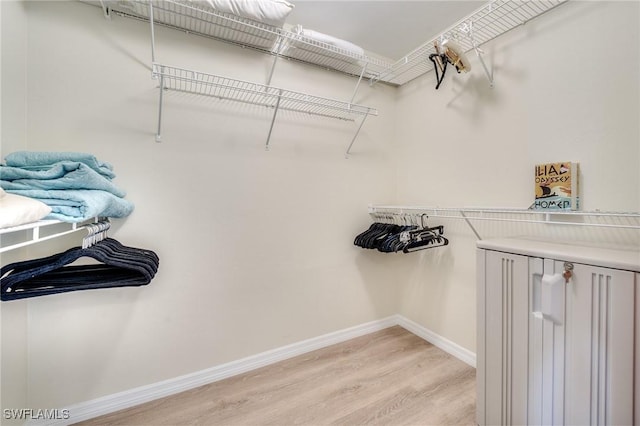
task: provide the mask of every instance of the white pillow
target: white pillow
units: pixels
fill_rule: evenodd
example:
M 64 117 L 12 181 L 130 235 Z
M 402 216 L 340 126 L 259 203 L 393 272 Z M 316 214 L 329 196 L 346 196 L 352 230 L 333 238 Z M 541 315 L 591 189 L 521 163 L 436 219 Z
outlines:
M 282 27 L 287 17 L 293 9 L 294 5 L 285 0 L 207 0 L 207 3 L 215 10 L 228 13 L 262 22 L 273 26 Z
M 7 193 L 0 188 L 0 228 L 4 228 L 21 225 L 27 223 L 34 222 L 42 219 L 48 215 L 51 211 L 51 207 L 37 200 L 23 196 Z
M 347 51 L 352 54 L 362 56 L 365 54 L 364 49 L 359 46 L 348 41 L 313 30 L 309 29 L 303 29 L 299 24 L 296 28 L 296 32 L 300 35 L 308 39 L 313 40 L 333 46 Z

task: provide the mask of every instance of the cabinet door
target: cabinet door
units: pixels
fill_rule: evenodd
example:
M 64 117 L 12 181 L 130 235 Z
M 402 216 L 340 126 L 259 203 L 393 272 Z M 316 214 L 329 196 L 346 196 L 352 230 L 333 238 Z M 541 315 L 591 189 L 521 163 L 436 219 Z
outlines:
M 634 324 L 635 328 L 634 332 L 635 336 L 635 348 L 634 371 L 635 372 L 634 383 L 634 417 L 635 421 L 634 424 L 640 424 L 640 273 L 635 273 L 635 320 Z
M 527 369 L 528 325 L 528 257 L 485 250 L 480 250 L 478 254 L 478 340 L 477 379 L 478 387 L 477 420 L 480 425 L 515 424 L 525 424 L 527 417 Z
M 529 319 L 528 374 L 528 418 L 527 423 L 531 425 L 552 425 L 563 424 L 563 397 L 565 356 L 564 352 L 565 324 L 565 286 L 561 275 L 555 276 L 553 269 L 554 262 L 537 258 L 529 258 L 529 304 L 528 309 Z
M 633 423 L 634 373 L 634 310 L 635 298 L 634 273 L 630 272 L 575 264 L 572 277 L 566 285 L 565 374 L 565 424 L 620 425 Z M 563 272 L 564 262 L 555 262 L 553 266 L 556 271 Z
M 634 310 L 640 306 L 640 274 L 631 272 L 574 263 L 571 279 L 564 281 L 565 262 L 510 254 L 487 250 L 478 250 L 478 356 L 477 363 L 478 399 L 477 424 L 586 425 L 628 425 L 640 419 L 640 315 Z

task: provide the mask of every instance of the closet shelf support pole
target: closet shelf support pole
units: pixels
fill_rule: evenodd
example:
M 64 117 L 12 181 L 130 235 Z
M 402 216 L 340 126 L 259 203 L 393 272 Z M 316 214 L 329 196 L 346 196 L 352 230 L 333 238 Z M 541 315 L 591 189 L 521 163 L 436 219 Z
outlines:
M 345 154 L 345 158 L 349 158 L 350 151 L 360 131 L 363 126 L 368 114 L 365 114 L 352 140 L 347 149 Z
M 350 104 L 352 104 L 353 103 L 361 82 L 364 74 L 365 74 L 367 67 L 368 64 L 365 63 L 355 87 L 351 98 Z
M 489 71 L 489 70 L 484 60 L 483 55 L 484 52 L 479 48 L 474 36 L 473 31 L 473 21 L 470 21 L 464 25 L 460 29 L 461 31 L 466 33 L 470 39 L 474 50 L 483 68 L 489 82 L 491 88 L 495 87 L 494 86 L 493 73 Z M 490 4 L 489 9 L 491 11 L 492 4 Z
M 103 10 L 103 12 L 105 19 L 111 19 L 111 9 L 105 4 L 104 0 L 100 0 L 100 4 Z
M 278 59 L 280 55 L 284 39 L 285 38 L 280 35 L 278 37 L 278 41 L 277 46 L 274 53 L 275 53 L 274 58 L 266 84 L 268 86 L 270 86 L 276 65 Z
M 476 46 L 475 48 L 477 56 L 478 57 L 486 75 L 489 82 L 490 87 L 493 88 L 494 86 L 493 74 L 489 71 L 487 66 L 483 58 L 481 51 Z
M 268 151 L 269 150 L 269 146 L 270 140 L 276 117 L 279 107 L 281 99 L 282 91 L 283 90 L 279 90 L 278 95 L 277 101 L 275 107 L 271 122 L 267 138 L 266 143 L 265 149 Z
M 161 142 L 161 131 L 162 113 L 163 103 L 164 81 L 164 74 L 162 73 L 160 74 L 159 95 L 159 101 L 158 122 L 157 133 L 155 138 L 156 142 Z
M 464 211 L 460 210 L 460 213 L 462 217 L 463 217 L 467 224 L 471 229 L 479 241 L 483 239 L 481 237 L 473 225 L 470 221 L 468 217 L 466 216 Z
M 152 1 L 149 1 L 149 17 L 151 36 L 151 47 L 152 63 L 155 63 L 155 40 L 154 27 L 154 23 L 153 8 Z

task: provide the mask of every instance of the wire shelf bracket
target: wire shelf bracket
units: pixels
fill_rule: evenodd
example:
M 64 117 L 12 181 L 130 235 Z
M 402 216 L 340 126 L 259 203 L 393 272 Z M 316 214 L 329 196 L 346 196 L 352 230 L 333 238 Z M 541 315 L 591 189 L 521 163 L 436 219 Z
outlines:
M 280 89 L 277 99 L 270 125 L 270 126 L 265 146 L 265 150 L 269 150 L 269 145 L 272 133 L 276 118 L 279 108 L 282 97 L 282 92 Z
M 284 39 L 282 36 L 278 36 L 278 41 L 274 50 L 274 56 L 272 65 L 266 84 L 268 87 L 271 83 L 273 77 L 277 61 L 280 56 L 284 43 Z
M 489 70 L 483 58 L 484 52 L 482 49 L 480 49 L 475 39 L 473 32 L 473 21 L 468 21 L 468 22 L 460 26 L 460 31 L 466 33 L 467 33 L 477 57 L 479 60 L 487 78 L 488 79 L 490 88 L 494 88 L 493 70 L 489 71 Z
M 103 11 L 103 16 L 104 14 L 105 19 L 111 19 L 111 11 L 110 7 L 106 4 L 105 5 L 105 0 L 99 0 L 100 5 Z
M 345 156 L 348 160 L 350 153 L 351 149 L 359 133 L 362 128 L 367 117 L 367 115 L 364 115 L 353 138 L 346 151 Z

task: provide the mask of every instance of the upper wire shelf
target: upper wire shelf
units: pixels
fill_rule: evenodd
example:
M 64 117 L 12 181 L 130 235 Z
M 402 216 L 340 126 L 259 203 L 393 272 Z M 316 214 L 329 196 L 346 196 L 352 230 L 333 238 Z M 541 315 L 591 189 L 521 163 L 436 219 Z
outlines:
M 285 41 L 285 45 L 281 50 L 280 55 L 292 59 L 321 66 L 327 68 L 332 69 L 353 75 L 360 75 L 367 79 L 371 79 L 379 75 L 391 65 L 389 61 L 369 55 L 357 53 L 331 44 L 305 37 L 289 31 L 282 30 L 281 34 Z
M 456 41 L 461 47 L 464 52 L 468 52 L 485 43 L 501 35 L 566 2 L 568 0 L 493 0 L 473 13 L 464 18 L 441 33 L 412 51 L 375 77 L 371 79 L 372 83 L 379 81 L 400 85 L 405 84 L 421 75 L 433 70 L 433 65 L 429 59 L 429 55 L 436 53 L 434 43 L 448 39 Z
M 355 52 L 324 42 L 312 39 L 284 29 L 249 19 L 203 7 L 196 2 L 185 0 L 152 0 L 154 23 L 191 33 L 217 39 L 323 67 L 366 78 L 373 78 L 389 67 L 392 63 L 377 57 Z M 123 16 L 146 20 L 150 19 L 149 0 L 137 0 L 129 1 L 120 0 L 105 2 L 111 11 Z
M 311 39 L 288 30 L 245 18 L 207 8 L 189 0 L 103 0 L 104 8 L 123 16 L 146 20 L 150 18 L 149 3 L 153 5 L 154 21 L 158 24 L 195 34 L 217 39 L 303 62 L 312 64 L 368 79 L 371 83 L 382 82 L 394 85 L 403 85 L 434 68 L 428 57 L 435 52 L 434 42 L 449 39 L 454 40 L 467 52 L 532 19 L 566 2 L 568 0 L 493 0 L 423 44 L 395 62 L 367 54 L 362 54 L 327 43 Z
M 273 48 L 274 44 L 280 33 L 280 29 L 270 25 L 230 14 L 203 8 L 195 2 L 184 0 L 155 0 L 151 2 L 153 6 L 153 19 L 155 23 L 202 36 L 223 40 L 244 46 L 269 51 Z M 146 20 L 150 19 L 149 0 L 119 0 L 105 2 L 109 10 L 123 16 Z

